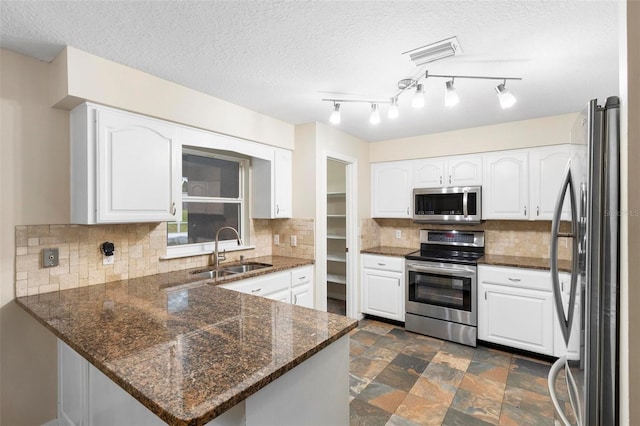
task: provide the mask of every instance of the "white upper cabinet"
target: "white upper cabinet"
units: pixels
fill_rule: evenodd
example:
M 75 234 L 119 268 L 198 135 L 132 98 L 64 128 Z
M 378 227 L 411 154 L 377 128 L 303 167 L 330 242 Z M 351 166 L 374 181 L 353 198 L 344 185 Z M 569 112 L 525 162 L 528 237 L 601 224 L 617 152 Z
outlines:
M 284 149 L 275 148 L 272 159 L 268 160 L 256 158 L 252 159 L 252 217 L 264 219 L 281 218 L 292 218 L 292 152 L 288 150 Z
M 531 183 L 530 187 L 531 195 L 531 213 L 530 218 L 533 220 L 552 220 L 556 202 L 562 181 L 563 174 L 570 156 L 568 145 L 559 145 L 547 147 L 531 149 L 529 157 Z M 563 206 L 562 215 L 562 220 L 570 220 L 570 204 L 568 196 Z
M 71 111 L 71 222 L 84 224 L 103 223 L 125 223 L 171 221 L 177 218 L 181 209 L 180 185 L 181 167 L 181 147 L 177 140 L 175 126 L 156 120 L 89 104 L 84 104 Z
M 397 162 L 377 163 L 371 164 L 372 182 L 371 194 L 372 196 L 372 209 L 371 213 L 373 218 L 411 218 L 411 203 L 413 183 L 413 166 L 411 161 L 398 161 Z
M 479 186 L 483 184 L 483 176 L 482 172 L 483 162 L 483 157 L 480 155 L 474 155 L 470 156 L 461 156 L 451 157 L 447 159 L 447 163 L 446 186 Z
M 432 188 L 454 186 L 477 186 L 482 185 L 482 155 L 460 156 L 414 160 L 414 175 L 413 188 Z
M 489 153 L 484 156 L 483 175 L 483 220 L 492 219 L 528 220 L 530 211 L 529 204 L 529 187 L 528 154 L 525 150 L 514 150 Z

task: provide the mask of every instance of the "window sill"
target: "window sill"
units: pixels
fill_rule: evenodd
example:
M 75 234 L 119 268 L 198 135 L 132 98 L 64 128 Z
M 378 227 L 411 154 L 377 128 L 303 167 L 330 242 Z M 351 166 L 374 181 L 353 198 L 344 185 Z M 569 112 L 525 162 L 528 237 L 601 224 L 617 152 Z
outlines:
M 201 245 L 195 246 L 171 247 L 167 247 L 167 254 L 164 256 L 160 256 L 159 260 L 168 260 L 187 257 L 210 255 L 214 252 L 214 244 L 202 246 Z M 239 246 L 235 245 L 227 246 L 220 245 L 219 249 L 220 252 L 224 251 L 229 252 L 249 250 L 253 250 L 257 246 L 247 245 Z

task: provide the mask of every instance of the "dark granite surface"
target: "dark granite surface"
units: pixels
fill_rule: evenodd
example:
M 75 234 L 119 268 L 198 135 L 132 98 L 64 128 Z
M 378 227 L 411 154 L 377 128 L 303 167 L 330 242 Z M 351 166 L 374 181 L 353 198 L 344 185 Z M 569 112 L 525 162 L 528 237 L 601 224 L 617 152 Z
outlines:
M 206 423 L 276 379 L 356 327 L 357 321 L 344 317 L 216 287 L 216 283 L 233 281 L 241 278 L 201 281 L 190 285 L 172 285 L 188 283 L 191 271 L 178 271 L 169 273 L 20 298 L 15 301 L 71 347 L 167 423 L 175 425 L 193 425 Z M 264 257 L 250 260 L 274 264 L 271 272 L 313 263 L 307 260 L 276 257 Z M 264 269 L 251 274 L 244 274 L 242 278 L 269 273 Z
M 486 254 L 478 260 L 478 264 L 518 267 L 524 268 L 550 270 L 550 260 L 543 258 L 537 258 L 518 256 L 510 256 Z M 560 271 L 565 272 L 571 272 L 571 262 L 566 260 L 559 260 L 558 265 Z
M 403 257 L 418 250 L 417 248 L 403 248 L 388 246 L 379 246 L 366 249 L 362 249 L 360 252 L 363 254 L 375 254 L 388 256 Z

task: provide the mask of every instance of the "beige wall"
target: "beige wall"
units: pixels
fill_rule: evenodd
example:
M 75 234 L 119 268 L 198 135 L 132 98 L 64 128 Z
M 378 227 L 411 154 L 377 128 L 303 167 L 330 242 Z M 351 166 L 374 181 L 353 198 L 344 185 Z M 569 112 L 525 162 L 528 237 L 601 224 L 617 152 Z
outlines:
M 292 213 L 293 217 L 304 218 L 311 218 L 315 217 L 316 202 L 316 130 L 316 125 L 314 122 L 295 126 L 295 149 L 292 155 L 292 173 L 293 177 L 292 188 Z
M 623 136 L 622 145 L 622 209 L 632 214 L 622 215 L 622 257 L 621 261 L 622 275 L 621 290 L 622 318 L 623 326 L 621 330 L 623 358 L 621 366 L 622 386 L 622 424 L 636 425 L 640 423 L 640 366 L 637 361 L 640 350 L 640 311 L 637 307 L 637 303 L 640 299 L 640 265 L 638 261 L 640 250 L 640 193 L 637 186 L 640 181 L 640 168 L 638 162 L 640 155 L 640 28 L 640 2 L 633 0 L 626 3 L 626 28 L 620 39 L 626 39 L 626 52 L 621 52 L 621 82 Z M 621 14 L 623 23 L 625 18 L 624 9 Z
M 48 64 L 5 50 L 0 50 L 0 95 L 1 99 L 0 170 L 0 285 L 1 294 L 0 325 L 1 425 L 32 425 L 41 424 L 56 417 L 56 347 L 53 335 L 12 302 L 14 298 L 15 226 L 40 223 L 67 223 L 69 219 L 69 146 L 68 111 L 50 109 L 48 98 Z
M 578 113 L 573 113 L 535 119 L 511 122 L 442 133 L 425 135 L 407 138 L 375 142 L 370 144 L 370 163 L 379 162 L 463 154 L 561 144 L 569 142 L 569 133 Z
M 106 105 L 220 133 L 290 149 L 294 149 L 294 126 L 290 124 L 168 81 L 129 67 L 96 56 L 68 46 L 53 62 L 51 74 L 51 93 L 50 103 L 69 110 L 83 100 L 87 100 Z

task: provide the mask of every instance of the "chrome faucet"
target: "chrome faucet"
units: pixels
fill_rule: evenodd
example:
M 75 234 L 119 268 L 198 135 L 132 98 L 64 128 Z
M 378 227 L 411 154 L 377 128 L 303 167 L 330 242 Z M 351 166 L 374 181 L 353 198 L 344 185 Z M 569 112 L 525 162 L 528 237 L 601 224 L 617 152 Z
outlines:
M 219 251 L 219 235 L 221 231 L 227 229 L 232 231 L 236 234 L 238 246 L 242 245 L 242 240 L 237 230 L 230 226 L 226 226 L 219 229 L 216 234 L 215 239 L 215 250 L 213 254 L 215 258 L 215 266 L 217 270 L 220 260 L 226 260 L 226 250 L 223 250 L 223 252 L 220 256 Z

